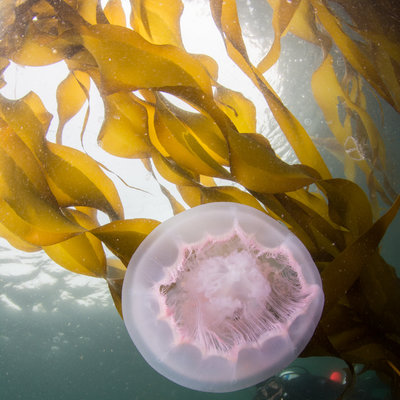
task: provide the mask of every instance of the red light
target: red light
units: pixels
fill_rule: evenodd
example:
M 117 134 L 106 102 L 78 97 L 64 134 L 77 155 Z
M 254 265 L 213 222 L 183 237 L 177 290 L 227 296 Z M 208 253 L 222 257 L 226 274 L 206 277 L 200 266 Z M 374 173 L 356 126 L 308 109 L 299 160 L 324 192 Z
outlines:
M 334 371 L 330 374 L 329 378 L 331 381 L 339 383 L 342 383 L 342 375 L 341 373 L 337 371 Z

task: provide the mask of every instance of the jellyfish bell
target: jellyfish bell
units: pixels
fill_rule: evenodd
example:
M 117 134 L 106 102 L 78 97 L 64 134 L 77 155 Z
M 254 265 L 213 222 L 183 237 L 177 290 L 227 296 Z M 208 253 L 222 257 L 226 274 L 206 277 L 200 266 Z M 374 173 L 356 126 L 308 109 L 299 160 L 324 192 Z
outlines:
M 310 255 L 299 239 L 284 226 L 259 210 L 237 203 L 208 203 L 183 212 L 164 222 L 148 235 L 132 257 L 125 276 L 122 293 L 122 307 L 125 324 L 134 343 L 147 362 L 162 375 L 183 386 L 197 390 L 211 392 L 229 392 L 249 387 L 266 379 L 284 368 L 298 356 L 312 336 L 321 315 L 324 299 L 319 273 Z

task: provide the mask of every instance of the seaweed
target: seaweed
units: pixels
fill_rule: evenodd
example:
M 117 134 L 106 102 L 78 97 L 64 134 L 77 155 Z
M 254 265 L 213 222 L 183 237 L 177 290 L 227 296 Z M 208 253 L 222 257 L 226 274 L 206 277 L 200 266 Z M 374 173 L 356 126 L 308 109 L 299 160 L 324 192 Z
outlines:
M 128 26 L 120 0 L 109 0 L 103 9 L 98 0 L 8 0 L 0 5 L 0 87 L 6 85 L 3 75 L 11 62 L 29 66 L 42 66 L 63 61 L 71 71 L 57 89 L 59 125 L 55 144 L 46 138 L 51 117 L 38 96 L 32 92 L 18 100 L 0 99 L 0 234 L 19 250 L 27 251 L 44 250 L 50 258 L 71 271 L 107 279 L 117 310 L 121 313 L 121 290 L 124 271 L 132 255 L 141 242 L 160 222 L 149 219 L 125 219 L 119 194 L 102 166 L 85 153 L 62 145 L 66 122 L 77 114 L 89 98 L 90 84 L 97 87 L 104 102 L 105 117 L 98 135 L 99 145 L 106 151 L 119 157 L 140 159 L 155 178 L 155 172 L 176 187 L 186 205 L 181 204 L 160 181 L 160 187 L 176 213 L 203 203 L 219 201 L 239 202 L 259 209 L 284 223 L 301 239 L 312 255 L 321 273 L 326 303 L 321 321 L 303 356 L 330 355 L 342 358 L 350 367 L 358 362 L 375 371 L 392 385 L 394 395 L 399 397 L 400 341 L 400 281 L 395 271 L 380 255 L 379 244 L 400 206 L 400 199 L 388 178 L 385 145 L 378 127 L 368 110 L 366 93 L 372 93 L 378 101 L 400 112 L 400 41 L 399 6 L 394 2 L 327 0 L 267 0 L 273 11 L 272 25 L 275 36 L 270 50 L 256 66 L 250 60 L 240 26 L 236 0 L 209 0 L 213 19 L 224 41 L 227 53 L 259 91 L 298 159 L 299 164 L 290 164 L 281 159 L 264 136 L 256 132 L 255 107 L 244 95 L 224 87 L 217 82 L 218 65 L 209 56 L 190 54 L 185 50 L 180 33 L 181 1 L 131 0 L 132 11 Z M 322 49 L 323 60 L 313 73 L 311 84 L 313 95 L 330 127 L 335 155 L 343 164 L 346 178 L 334 178 L 318 149 L 318 141 L 313 139 L 269 84 L 264 75 L 280 58 L 281 39 L 289 33 Z M 189 104 L 196 112 L 186 111 L 172 104 L 165 92 Z M 333 48 L 344 58 L 344 70 L 339 73 L 335 68 Z M 368 195 L 354 181 L 360 171 L 368 185 Z M 111 221 L 103 226 L 97 221 L 97 210 L 106 213 Z M 117 258 L 106 258 L 105 245 Z

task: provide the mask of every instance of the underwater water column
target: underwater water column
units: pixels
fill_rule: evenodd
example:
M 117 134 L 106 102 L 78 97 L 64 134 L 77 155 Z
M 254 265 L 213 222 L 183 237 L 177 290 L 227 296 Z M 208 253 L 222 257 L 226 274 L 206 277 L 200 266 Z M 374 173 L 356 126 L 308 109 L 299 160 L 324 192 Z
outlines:
M 325 303 L 318 331 L 300 357 L 332 355 L 346 361 L 352 374 L 347 389 L 353 388 L 356 364 L 366 365 L 392 384 L 394 398 L 399 398 L 400 279 L 390 264 L 399 261 L 393 251 L 393 261 L 385 260 L 379 243 L 400 206 L 397 160 L 398 140 L 392 140 L 398 130 L 399 92 L 399 52 L 398 5 L 364 0 L 287 0 L 130 1 L 129 11 L 117 0 L 12 0 L 0 2 L 0 235 L 21 251 L 43 251 L 68 271 L 106 279 L 117 309 L 121 314 L 121 289 L 126 267 L 140 242 L 163 218 L 148 197 L 124 201 L 127 189 L 108 176 L 110 170 L 132 184 L 130 192 L 148 193 L 148 182 L 136 183 L 138 160 L 157 187 L 168 200 L 175 214 L 205 202 L 228 201 L 251 205 L 285 224 L 304 243 L 322 275 Z M 277 338 L 279 350 L 292 348 L 294 331 L 305 340 L 293 310 L 270 298 L 274 295 L 296 291 L 298 277 L 287 268 L 278 281 L 276 270 L 265 276 L 270 264 L 278 269 L 282 260 L 268 254 L 266 260 L 253 251 L 252 231 L 232 222 L 232 228 L 209 239 L 208 234 L 192 241 L 183 236 L 180 244 L 169 248 L 177 257 L 162 264 L 166 274 L 153 281 L 149 291 L 138 292 L 135 307 L 154 307 L 154 314 L 141 312 L 135 320 L 154 353 L 153 367 L 178 382 L 205 390 L 231 390 L 274 372 L 287 353 L 268 353 L 271 369 L 257 360 L 257 348 L 267 347 L 264 334 Z M 208 19 L 225 46 L 214 54 L 208 51 L 218 40 L 208 35 L 210 23 L 196 29 L 197 11 L 187 22 L 205 47 L 194 51 L 181 24 L 190 2 L 211 6 Z M 24 85 L 19 71 L 38 67 L 53 92 L 49 104 L 31 77 Z M 222 68 L 230 61 L 252 82 L 257 95 L 250 95 L 249 84 Z M 179 364 L 167 359 L 184 347 L 196 355 L 190 362 Z M 130 372 L 127 380 L 136 391 L 148 389 L 141 375 Z M 49 64 L 63 68 L 59 83 L 49 84 Z M 170 337 L 171 348 L 157 347 L 157 327 L 166 327 L 161 342 Z M 263 254 L 263 247 L 276 248 L 256 238 L 256 249 Z M 269 307 L 267 316 L 258 312 L 260 305 Z M 137 357 L 130 357 L 130 368 L 137 368 Z M 210 251 L 217 245 L 225 250 L 217 255 Z M 9 72 L 17 66 L 18 76 L 10 77 Z M 129 342 L 123 352 L 136 349 Z M 241 252 L 227 250 L 240 244 Z M 251 351 L 247 364 L 239 363 Z M 219 53 L 227 55 L 229 60 L 218 58 Z M 283 287 L 287 277 L 293 285 Z M 83 143 L 93 143 L 98 152 Z M 100 98 L 95 106 L 93 93 Z
M 288 229 L 262 212 L 245 205 L 221 202 L 198 206 L 179 214 L 157 227 L 141 244 L 132 258 L 125 276 L 122 295 L 122 307 L 125 324 L 136 346 L 148 363 L 160 373 L 176 383 L 197 390 L 212 392 L 229 392 L 253 385 L 271 376 L 292 362 L 300 353 L 311 338 L 322 313 L 324 298 L 319 273 L 306 248 Z

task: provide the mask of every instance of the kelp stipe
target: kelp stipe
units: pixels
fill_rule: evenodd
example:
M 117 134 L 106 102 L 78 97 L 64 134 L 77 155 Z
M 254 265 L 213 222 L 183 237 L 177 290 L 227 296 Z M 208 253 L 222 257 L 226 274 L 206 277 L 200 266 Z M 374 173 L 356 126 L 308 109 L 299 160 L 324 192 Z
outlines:
M 135 252 L 126 272 L 122 294 L 122 307 L 125 324 L 135 344 L 146 360 L 159 372 L 175 382 L 193 389 L 211 392 L 226 392 L 240 389 L 259 383 L 285 367 L 299 355 L 311 337 L 320 318 L 324 302 L 321 280 L 317 269 L 304 245 L 284 226 L 260 211 L 244 205 L 220 202 L 198 206 L 179 214 L 160 225 L 148 235 Z

